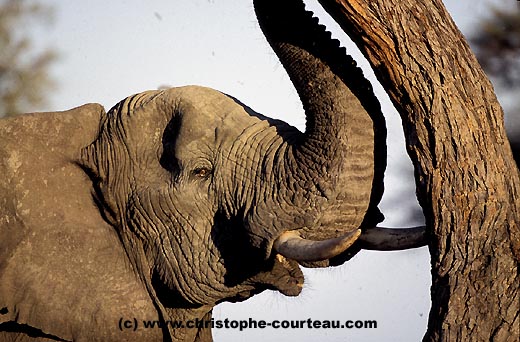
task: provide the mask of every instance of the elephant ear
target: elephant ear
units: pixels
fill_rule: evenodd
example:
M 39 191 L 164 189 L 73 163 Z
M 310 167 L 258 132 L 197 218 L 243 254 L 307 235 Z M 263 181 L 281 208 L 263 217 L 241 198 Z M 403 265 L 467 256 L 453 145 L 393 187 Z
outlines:
M 151 319 L 157 319 L 157 313 L 145 289 L 136 278 L 128 263 L 127 258 L 116 233 L 103 219 L 93 199 L 91 179 L 77 162 L 82 148 L 91 143 L 96 137 L 105 112 L 100 105 L 90 104 L 65 112 L 30 114 L 0 121 L 0 340 L 17 339 L 9 334 L 61 340 L 72 340 L 81 336 L 84 340 L 114 340 L 116 333 L 119 340 L 145 340 L 152 337 L 128 332 L 128 336 L 117 328 L 120 317 Z M 146 334 L 161 334 L 157 329 L 150 329 Z M 90 328 L 94 322 L 97 330 Z

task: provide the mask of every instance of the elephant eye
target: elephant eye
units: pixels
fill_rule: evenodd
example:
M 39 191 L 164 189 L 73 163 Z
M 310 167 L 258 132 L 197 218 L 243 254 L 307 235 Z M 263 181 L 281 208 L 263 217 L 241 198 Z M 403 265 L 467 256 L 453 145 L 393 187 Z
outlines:
M 205 167 L 199 167 L 194 170 L 194 175 L 195 175 L 200 178 L 204 179 L 209 177 L 211 173 L 211 170 Z

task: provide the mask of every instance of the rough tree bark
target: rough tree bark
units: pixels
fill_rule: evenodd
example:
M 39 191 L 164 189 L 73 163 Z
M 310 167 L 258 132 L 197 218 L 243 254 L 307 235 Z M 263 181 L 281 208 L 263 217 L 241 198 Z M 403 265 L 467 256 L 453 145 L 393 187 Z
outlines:
M 408 152 L 414 164 L 418 198 L 432 232 L 430 247 L 433 283 L 431 291 L 432 305 L 425 341 L 520 341 L 519 286 L 520 234 L 519 230 L 520 186 L 519 172 L 515 163 L 505 134 L 502 109 L 497 100 L 493 88 L 464 39 L 440 0 L 423 1 L 401 0 L 318 0 L 352 38 L 370 62 L 377 76 L 402 117 Z

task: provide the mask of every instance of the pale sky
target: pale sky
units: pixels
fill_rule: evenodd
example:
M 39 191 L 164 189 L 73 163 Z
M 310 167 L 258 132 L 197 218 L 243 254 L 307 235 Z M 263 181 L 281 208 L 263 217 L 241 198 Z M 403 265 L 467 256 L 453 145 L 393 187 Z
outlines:
M 260 113 L 284 120 L 304 130 L 305 119 L 297 96 L 276 57 L 268 46 L 257 25 L 251 1 L 225 0 L 111 0 L 69 1 L 45 0 L 55 7 L 55 24 L 51 27 L 39 27 L 33 31 L 39 46 L 57 47 L 60 57 L 52 71 L 60 86 L 52 94 L 50 107 L 40 110 L 63 110 L 89 102 L 99 102 L 108 109 L 122 99 L 134 93 L 167 85 L 173 86 L 195 84 L 212 87 L 234 96 Z M 240 304 L 221 304 L 214 309 L 214 319 L 255 320 L 292 319 L 377 320 L 379 328 L 368 330 L 320 330 L 312 329 L 292 330 L 260 329 L 243 331 L 233 330 L 213 330 L 215 341 L 386 341 L 413 342 L 422 340 L 426 328 L 430 304 L 430 263 L 428 249 L 424 248 L 399 252 L 362 252 L 346 264 L 337 268 L 305 270 L 306 284 L 300 297 L 291 298 L 269 291 Z M 412 169 L 404 150 L 403 134 L 398 116 L 365 62 L 346 37 L 321 9 L 315 0 L 306 0 L 307 4 L 343 43 L 365 69 L 375 88 L 388 122 L 389 161 L 386 177 L 386 191 L 381 207 L 386 217 L 385 226 L 405 227 L 423 223 L 410 221 L 407 215 L 416 203 Z M 471 34 L 471 26 L 489 14 L 489 4 L 515 5 L 513 0 L 474 1 L 449 0 L 445 3 L 464 34 Z

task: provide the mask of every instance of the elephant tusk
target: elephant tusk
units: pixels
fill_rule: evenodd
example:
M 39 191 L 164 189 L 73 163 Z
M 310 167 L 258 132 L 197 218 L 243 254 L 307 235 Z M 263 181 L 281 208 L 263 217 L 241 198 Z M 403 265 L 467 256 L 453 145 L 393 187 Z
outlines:
M 280 235 L 275 241 L 273 246 L 277 253 L 289 259 L 300 261 L 312 262 L 326 260 L 338 255 L 346 250 L 358 239 L 361 234 L 361 230 L 358 229 L 341 237 L 320 241 L 315 241 L 304 239 L 295 231 L 287 231 Z
M 377 227 L 371 228 L 364 230 L 359 240 L 360 247 L 364 249 L 371 250 L 387 251 L 400 250 L 422 247 L 428 244 L 427 234 L 427 230 L 425 226 L 418 226 L 420 227 L 406 228 L 401 228 L 395 229 L 391 228 Z

